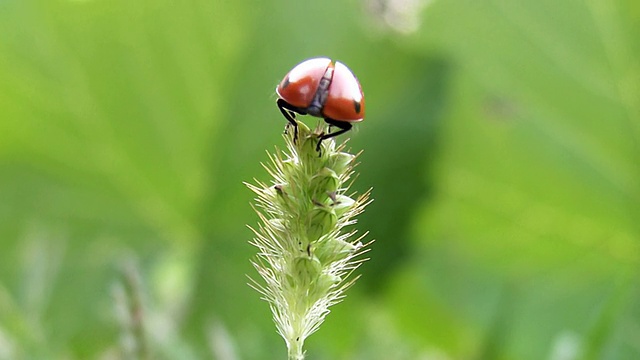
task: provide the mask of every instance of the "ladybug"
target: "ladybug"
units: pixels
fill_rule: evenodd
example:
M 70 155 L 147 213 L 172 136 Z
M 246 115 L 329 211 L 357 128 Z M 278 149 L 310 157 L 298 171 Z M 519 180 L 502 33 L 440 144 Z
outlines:
M 348 67 L 341 63 L 327 58 L 313 58 L 304 61 L 293 68 L 276 88 L 276 92 L 278 96 L 277 105 L 284 116 L 294 128 L 294 142 L 297 137 L 297 129 L 296 114 L 313 116 L 322 118 L 329 126 L 329 132 L 320 136 L 316 149 L 320 150 L 321 141 L 344 133 L 352 129 L 352 123 L 364 120 L 365 108 L 364 96 L 360 83 Z M 331 126 L 334 126 L 340 130 L 331 133 Z

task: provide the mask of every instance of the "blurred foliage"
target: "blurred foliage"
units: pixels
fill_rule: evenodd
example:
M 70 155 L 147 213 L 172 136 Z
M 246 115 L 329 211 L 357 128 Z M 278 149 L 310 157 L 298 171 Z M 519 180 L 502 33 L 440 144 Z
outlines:
M 488 1 L 456 0 L 245 1 L 0 0 L 0 359 L 120 359 L 132 345 L 131 320 L 142 315 L 151 357 L 165 359 L 284 359 L 285 346 L 275 332 L 267 306 L 245 283 L 254 250 L 246 243 L 252 236 L 245 226 L 257 221 L 249 205 L 252 196 L 241 181 L 267 178 L 259 163 L 266 160 L 265 149 L 283 145 L 280 135 L 285 123 L 275 106 L 274 87 L 290 68 L 303 59 L 323 55 L 344 61 L 359 76 L 367 97 L 367 120 L 350 133 L 352 149 L 363 150 L 356 187 L 362 191 L 372 186 L 374 201 L 357 226 L 376 240 L 360 281 L 308 343 L 309 359 L 637 359 L 640 355 L 640 3 L 634 0 Z M 129 312 L 124 288 L 144 303 L 142 313 Z M 133 291 L 121 270 L 132 265 L 138 274 Z

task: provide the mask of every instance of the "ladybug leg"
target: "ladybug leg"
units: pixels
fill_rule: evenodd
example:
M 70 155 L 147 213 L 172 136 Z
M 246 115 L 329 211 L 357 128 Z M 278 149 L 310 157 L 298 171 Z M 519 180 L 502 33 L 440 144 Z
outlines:
M 344 121 L 339 121 L 329 118 L 324 118 L 325 122 L 329 125 L 329 133 L 325 134 L 321 136 L 316 147 L 316 151 L 320 151 L 321 142 L 326 139 L 334 137 L 342 134 L 348 131 L 352 128 L 352 123 Z M 334 132 L 330 132 L 331 130 L 331 125 L 341 129 Z
M 277 105 L 280 110 L 288 122 L 287 126 L 285 129 L 285 134 L 289 126 L 294 126 L 294 144 L 296 143 L 298 134 L 297 124 L 296 117 L 296 113 L 299 113 L 303 115 L 307 113 L 298 108 L 291 105 L 282 99 L 277 99 Z

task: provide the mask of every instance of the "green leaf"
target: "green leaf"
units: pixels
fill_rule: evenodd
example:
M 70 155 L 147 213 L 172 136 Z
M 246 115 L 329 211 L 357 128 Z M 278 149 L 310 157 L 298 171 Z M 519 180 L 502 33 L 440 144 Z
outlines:
M 509 329 L 488 358 L 504 356 L 525 359 L 548 358 L 563 331 L 575 332 L 582 345 L 575 351 L 595 352 L 588 339 L 598 338 L 596 352 L 604 354 L 604 347 L 610 350 L 603 359 L 640 354 L 632 336 L 616 336 L 618 329 L 630 325 L 619 321 L 631 310 L 626 304 L 607 309 L 608 315 L 599 315 L 603 298 L 621 292 L 632 299 L 624 304 L 636 303 L 637 291 L 631 291 L 630 279 L 637 278 L 640 261 L 640 191 L 640 53 L 637 42 L 638 24 L 631 15 L 639 13 L 637 3 L 563 1 L 436 1 L 425 11 L 423 31 L 412 38 L 412 44 L 420 51 L 443 50 L 457 64 L 450 108 L 441 137 L 442 155 L 439 160 L 435 202 L 425 205 L 419 224 L 420 254 L 440 253 L 442 267 L 435 266 L 432 256 L 418 257 L 415 271 L 440 272 L 427 287 L 441 292 L 471 325 L 490 324 L 482 298 L 495 291 L 488 285 L 496 280 L 515 285 L 516 295 L 508 297 L 512 310 L 506 322 Z M 481 293 L 459 292 L 457 286 L 477 289 Z M 464 351 L 482 353 L 477 347 L 469 346 Z M 459 268 L 460 260 L 471 268 Z M 484 281 L 473 273 L 488 276 Z M 637 318 L 630 322 L 639 325 Z

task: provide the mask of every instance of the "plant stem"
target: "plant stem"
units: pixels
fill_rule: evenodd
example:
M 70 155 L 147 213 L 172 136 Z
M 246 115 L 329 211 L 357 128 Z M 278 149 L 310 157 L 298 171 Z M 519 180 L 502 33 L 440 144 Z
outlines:
M 301 122 L 298 126 L 298 138 L 294 140 L 292 132 L 285 136 L 288 151 L 281 151 L 270 156 L 271 163 L 264 166 L 272 178 L 270 185 L 257 181 L 257 185 L 246 184 L 257 195 L 255 208 L 260 220 L 259 228 L 253 229 L 255 237 L 251 243 L 258 248 L 258 256 L 252 263 L 264 281 L 264 285 L 254 280 L 250 283 L 270 305 L 278 332 L 284 339 L 288 348 L 288 359 L 293 360 L 304 360 L 303 344 L 306 338 L 318 329 L 329 312 L 328 308 L 342 300 L 346 290 L 356 279 L 348 279 L 351 274 L 365 259 L 357 258 L 367 250 L 360 237 L 350 240 L 356 234 L 356 230 L 344 231 L 345 227 L 355 224 L 355 217 L 361 213 L 369 202 L 369 192 L 354 198 L 354 194 L 348 194 L 356 156 L 344 151 L 344 144 L 336 146 L 333 138 L 322 141 L 320 153 L 316 149 L 320 136 L 326 129 L 319 127 L 313 132 Z

